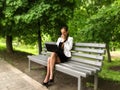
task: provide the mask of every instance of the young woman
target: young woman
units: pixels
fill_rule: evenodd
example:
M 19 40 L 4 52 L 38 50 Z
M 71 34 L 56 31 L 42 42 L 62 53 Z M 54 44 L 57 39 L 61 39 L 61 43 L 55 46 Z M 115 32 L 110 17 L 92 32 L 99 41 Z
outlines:
M 45 78 L 43 82 L 44 87 L 45 86 L 48 86 L 48 84 L 53 82 L 53 73 L 55 64 L 67 62 L 70 57 L 71 57 L 71 53 L 70 50 L 72 49 L 73 43 L 73 38 L 69 36 L 68 29 L 68 27 L 67 26 L 63 26 L 61 29 L 61 37 L 58 38 L 57 43 L 56 43 L 59 48 L 59 50 L 55 52 L 52 52 L 50 57 L 48 58 L 47 67 L 47 73 Z

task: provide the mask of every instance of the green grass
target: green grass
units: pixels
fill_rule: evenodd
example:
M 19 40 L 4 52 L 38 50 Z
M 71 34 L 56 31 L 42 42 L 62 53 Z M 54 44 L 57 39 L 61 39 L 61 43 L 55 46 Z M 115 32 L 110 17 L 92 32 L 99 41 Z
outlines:
M 21 46 L 14 46 L 14 50 L 26 52 L 37 55 L 38 53 L 38 48 L 37 47 L 33 47 L 29 45 L 25 45 Z
M 6 48 L 4 43 L 0 43 L 0 50 L 5 50 Z
M 20 45 L 16 46 L 18 45 L 13 45 L 14 50 L 19 51 L 27 52 L 33 54 L 37 55 L 38 53 L 38 49 L 39 48 L 35 47 L 28 45 Z M 5 43 L 0 42 L 0 50 L 6 50 L 6 46 Z
M 103 65 L 102 70 L 99 74 L 100 77 L 104 79 L 113 80 L 111 81 L 116 81 L 120 82 L 120 71 L 116 71 L 109 68 L 115 66 L 120 66 L 120 58 L 115 58 L 117 59 L 113 59 L 111 63 L 108 63 L 107 60 L 105 60 Z M 119 53 L 120 53 L 120 52 L 119 51 Z

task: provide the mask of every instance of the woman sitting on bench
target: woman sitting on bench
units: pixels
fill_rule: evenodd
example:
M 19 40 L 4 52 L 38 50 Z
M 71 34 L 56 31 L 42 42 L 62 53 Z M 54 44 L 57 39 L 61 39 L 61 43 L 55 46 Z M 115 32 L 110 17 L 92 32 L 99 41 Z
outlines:
M 70 57 L 71 57 L 71 53 L 70 50 L 72 49 L 73 43 L 73 38 L 69 36 L 68 29 L 68 27 L 67 26 L 63 26 L 61 29 L 61 37 L 58 38 L 57 43 L 56 43 L 59 48 L 59 50 L 55 52 L 52 52 L 50 57 L 48 58 L 47 67 L 47 73 L 45 78 L 43 82 L 44 87 L 45 86 L 48 86 L 48 84 L 53 83 L 54 80 L 52 79 L 54 78 L 53 75 L 54 68 L 55 64 L 67 62 Z

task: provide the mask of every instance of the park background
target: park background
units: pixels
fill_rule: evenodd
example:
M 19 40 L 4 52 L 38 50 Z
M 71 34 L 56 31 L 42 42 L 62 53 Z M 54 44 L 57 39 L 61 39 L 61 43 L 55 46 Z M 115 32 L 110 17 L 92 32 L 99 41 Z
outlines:
M 69 34 L 74 38 L 74 42 L 84 42 L 105 43 L 106 45 L 106 52 L 105 59 L 102 72 L 99 73 L 99 77 L 103 79 L 112 81 L 114 85 L 118 85 L 119 87 L 120 79 L 120 26 L 120 0 L 13 0 L 0 0 L 0 57 L 5 59 L 7 61 L 20 69 L 22 69 L 20 68 L 18 63 L 23 62 L 24 62 L 24 59 L 22 60 L 19 58 L 25 58 L 28 54 L 36 54 L 36 55 L 41 53 L 44 46 L 44 43 L 48 41 L 56 41 L 57 39 L 60 35 L 60 27 L 63 25 L 67 24 L 69 28 Z M 117 88 L 120 89 L 120 87 Z

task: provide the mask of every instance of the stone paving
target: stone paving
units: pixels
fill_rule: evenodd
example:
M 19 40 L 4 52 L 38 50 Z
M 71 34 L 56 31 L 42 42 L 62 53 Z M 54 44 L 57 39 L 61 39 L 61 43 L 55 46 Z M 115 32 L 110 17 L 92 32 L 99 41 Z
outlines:
M 48 90 L 47 88 L 43 86 L 38 82 L 34 80 L 22 72 L 11 65 L 9 64 L 5 61 L 1 59 L 0 60 L 0 90 Z

